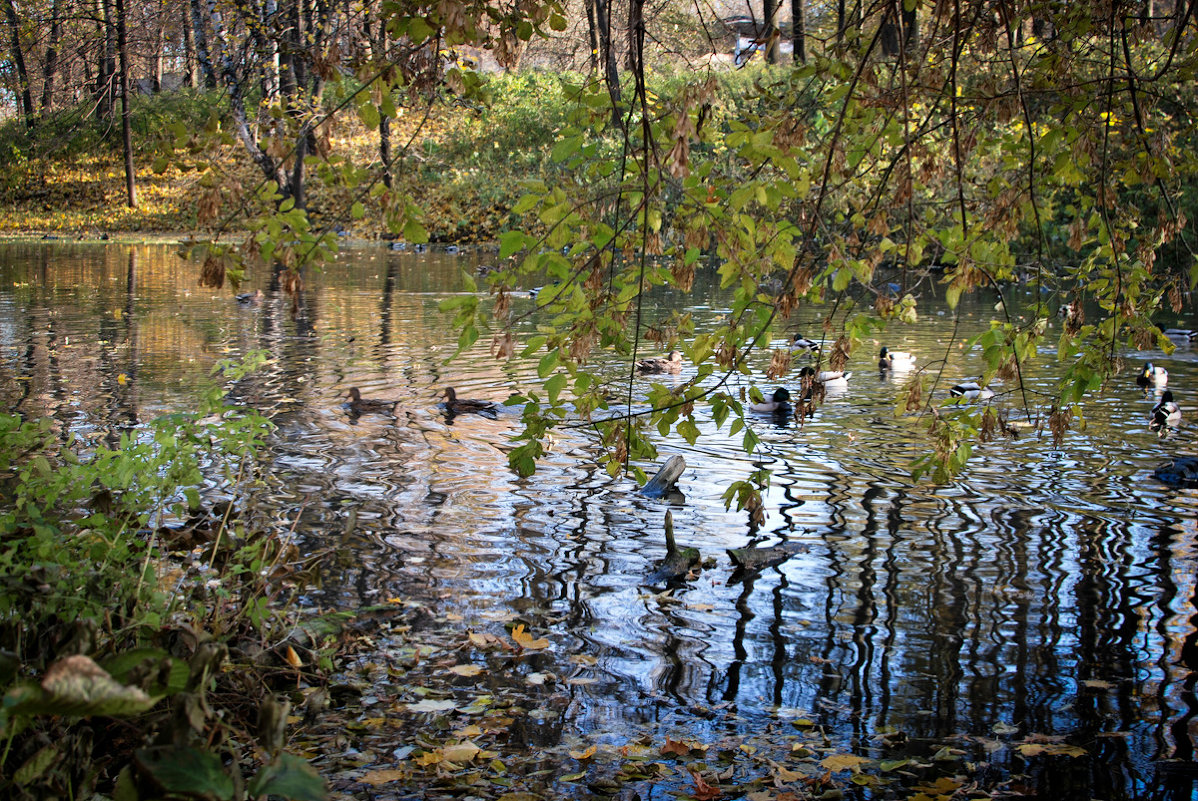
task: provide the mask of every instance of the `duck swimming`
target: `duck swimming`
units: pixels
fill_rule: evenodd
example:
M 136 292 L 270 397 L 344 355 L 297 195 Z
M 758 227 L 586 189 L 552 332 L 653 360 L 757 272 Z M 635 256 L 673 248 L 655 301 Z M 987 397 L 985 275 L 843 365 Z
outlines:
M 770 400 L 750 405 L 750 409 L 755 412 L 770 414 L 789 410 L 790 393 L 786 388 L 780 387 L 773 392 Z
M 1162 331 L 1165 337 L 1178 344 L 1187 344 L 1198 339 L 1198 331 L 1189 329 L 1173 328 L 1169 328 Z
M 908 352 L 898 351 L 891 351 L 886 347 L 882 347 L 880 352 L 879 361 L 879 370 L 909 370 L 915 365 L 915 359 L 914 355 Z
M 392 413 L 399 401 L 395 400 L 364 399 L 358 387 L 351 387 L 348 391 L 349 401 L 345 404 L 350 412 L 355 416 L 365 413 Z
M 1141 373 L 1136 379 L 1136 384 L 1140 387 L 1146 389 L 1150 387 L 1160 388 L 1166 386 L 1168 381 L 1168 371 L 1164 368 L 1154 366 L 1151 362 L 1147 362 Z
M 949 389 L 950 396 L 964 398 L 970 400 L 985 400 L 994 397 L 995 393 L 988 388 L 982 386 L 976 381 L 958 383 Z
M 660 357 L 643 359 L 638 361 L 636 367 L 637 372 L 643 374 L 656 374 L 663 373 L 676 374 L 681 372 L 682 364 L 682 352 L 673 349 L 664 359 Z
M 496 404 L 490 401 L 475 399 L 457 399 L 455 388 L 447 387 L 443 393 L 445 411 L 451 414 L 458 414 L 477 413 L 494 416 L 497 410 Z
M 1174 400 L 1171 391 L 1165 390 L 1162 394 L 1160 401 L 1153 409 L 1149 427 L 1151 431 L 1159 431 L 1167 426 L 1175 426 L 1181 422 L 1181 413 L 1179 405 Z
M 809 365 L 801 369 L 799 373 L 800 380 L 806 383 L 817 383 L 826 388 L 846 387 L 848 379 L 852 376 L 852 372 L 828 370 L 818 372 Z
M 790 344 L 790 349 L 792 353 L 818 353 L 821 348 L 819 343 L 804 336 L 796 333 L 793 338 Z

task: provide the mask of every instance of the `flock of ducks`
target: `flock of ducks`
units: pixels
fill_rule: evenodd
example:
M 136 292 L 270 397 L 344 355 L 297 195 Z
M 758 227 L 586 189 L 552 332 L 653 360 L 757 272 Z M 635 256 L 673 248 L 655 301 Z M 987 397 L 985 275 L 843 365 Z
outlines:
M 454 387 L 446 387 L 441 396 L 443 409 L 447 415 L 468 414 L 478 414 L 494 418 L 498 412 L 499 405 L 491 401 L 466 398 L 458 398 Z M 363 398 L 358 387 L 352 387 L 348 390 L 347 399 L 343 406 L 353 418 L 364 414 L 393 414 L 399 402 L 398 400 L 388 400 Z
M 1147 391 L 1160 391 L 1160 398 L 1150 414 L 1149 429 L 1162 434 L 1168 427 L 1179 425 L 1182 411 L 1167 386 L 1168 374 L 1166 369 L 1148 362 L 1136 378 L 1136 385 Z M 829 370 L 817 371 L 812 366 L 803 366 L 799 372 L 802 401 L 810 402 L 815 395 L 829 388 L 846 387 L 852 371 Z M 494 418 L 499 406 L 491 401 L 457 397 L 454 387 L 446 387 L 441 397 L 442 407 L 447 414 L 479 414 Z M 354 417 L 368 413 L 393 414 L 399 401 L 363 398 L 358 387 L 350 387 L 344 408 Z M 636 372 L 643 375 L 680 374 L 683 364 L 683 354 L 673 349 L 665 357 L 647 358 L 636 361 Z M 914 368 L 917 358 L 911 353 L 882 347 L 877 365 L 880 371 L 903 372 Z M 754 413 L 775 414 L 791 411 L 792 395 L 786 387 L 777 387 L 769 398 L 749 406 Z M 955 384 L 949 391 L 950 396 L 970 400 L 986 400 L 995 396 L 994 392 L 974 380 Z M 789 347 L 793 353 L 812 355 L 820 353 L 820 343 L 796 333 Z M 1198 341 L 1198 332 L 1185 329 L 1166 329 L 1164 335 L 1175 341 Z

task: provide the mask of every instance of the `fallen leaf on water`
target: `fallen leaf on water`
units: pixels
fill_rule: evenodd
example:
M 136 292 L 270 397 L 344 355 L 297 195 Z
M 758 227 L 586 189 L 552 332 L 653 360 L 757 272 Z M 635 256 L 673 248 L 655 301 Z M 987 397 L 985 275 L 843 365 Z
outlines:
M 1084 687 L 1092 689 L 1103 689 L 1101 690 L 1111 689 L 1114 685 L 1111 683 L 1106 681 L 1094 679 L 1088 679 L 1081 682 Z
M 695 788 L 690 795 L 698 801 L 708 801 L 719 797 L 723 794 L 721 790 L 718 786 L 707 784 L 700 775 L 692 771 L 691 778 L 695 785 Z
M 118 384 L 123 386 L 127 384 L 128 380 L 128 376 L 124 373 L 120 373 L 117 377 Z
M 689 746 L 682 742 L 667 738 L 665 744 L 661 747 L 660 751 L 662 755 L 672 755 L 685 756 L 689 754 L 690 750 Z
M 843 770 L 857 770 L 864 764 L 870 761 L 865 758 L 848 754 L 835 754 L 825 758 L 819 763 L 821 767 L 831 772 L 837 772 Z
M 469 632 L 469 639 L 472 645 L 481 649 L 493 648 L 503 645 L 502 641 L 493 635 L 487 633 Z
M 548 648 L 549 644 L 548 639 L 544 638 L 536 639 L 530 634 L 526 632 L 524 624 L 519 624 L 511 631 L 511 636 L 518 646 L 526 650 L 534 651 Z
M 376 787 L 392 782 L 402 780 L 406 778 L 406 771 L 391 769 L 370 771 L 357 780 Z
M 1083 747 L 1066 744 L 1032 743 L 1023 743 L 1016 748 L 1022 756 L 1029 757 L 1041 755 L 1056 756 L 1082 757 L 1087 756 L 1088 752 Z
M 599 682 L 597 678 L 579 677 L 577 678 L 572 678 L 567 680 L 566 684 L 573 686 L 582 686 L 595 684 Z
M 456 708 L 457 704 L 451 700 L 443 700 L 425 699 L 413 704 L 407 705 L 407 711 L 412 712 L 443 712 L 450 711 Z
M 471 761 L 482 751 L 479 747 L 468 741 L 463 742 L 451 745 L 444 746 L 439 749 L 441 757 L 445 760 L 458 763 Z
M 449 668 L 450 672 L 460 676 L 467 677 L 477 676 L 484 671 L 480 666 L 472 664 L 460 664 Z
M 582 761 L 593 757 L 597 751 L 597 746 L 592 745 L 582 751 L 572 750 L 567 751 L 569 756 L 577 760 Z

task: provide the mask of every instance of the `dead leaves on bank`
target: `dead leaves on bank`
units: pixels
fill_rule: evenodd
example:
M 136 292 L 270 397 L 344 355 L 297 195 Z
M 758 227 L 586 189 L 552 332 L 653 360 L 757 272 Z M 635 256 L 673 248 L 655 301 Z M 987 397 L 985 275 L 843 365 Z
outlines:
M 809 713 L 782 709 L 763 719 L 740 717 L 734 705 L 672 710 L 670 715 L 638 727 L 626 722 L 614 731 L 594 730 L 586 736 L 570 728 L 578 709 L 586 707 L 588 693 L 602 693 L 610 679 L 594 655 L 561 653 L 543 633 L 554 621 L 475 620 L 479 630 L 467 630 L 459 616 L 434 618 L 423 608 L 412 619 L 397 617 L 362 639 L 361 650 L 339 678 L 357 692 L 331 687 L 331 695 L 351 701 L 295 729 L 290 746 L 301 750 L 330 782 L 334 799 L 368 796 L 382 801 L 414 796 L 444 798 L 466 795 L 486 801 L 534 801 L 571 796 L 648 797 L 669 796 L 696 801 L 785 801 L 854 796 L 864 792 L 917 801 L 989 796 L 974 778 L 981 764 L 968 761 L 969 754 L 1030 767 L 1048 760 L 1086 755 L 1084 749 L 1047 735 L 1021 735 L 1017 726 L 998 726 L 985 738 L 962 738 L 915 759 L 904 736 L 882 737 L 867 745 L 866 754 L 852 753 L 826 735 Z

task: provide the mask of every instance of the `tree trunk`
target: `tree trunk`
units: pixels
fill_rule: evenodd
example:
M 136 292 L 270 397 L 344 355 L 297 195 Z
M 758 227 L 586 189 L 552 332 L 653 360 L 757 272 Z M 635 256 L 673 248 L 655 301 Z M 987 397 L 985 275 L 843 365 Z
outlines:
M 777 18 L 780 7 L 780 0 L 764 0 L 764 18 L 765 26 L 763 36 L 764 40 L 764 55 L 767 63 L 774 64 L 778 63 L 778 49 L 779 37 L 777 33 Z
M 208 44 L 207 27 L 205 20 L 206 15 L 204 6 L 205 0 L 191 0 L 191 12 L 196 54 L 203 78 L 203 84 L 206 88 L 213 89 L 217 86 L 216 72 L 213 65 Z
M 116 59 L 115 28 L 112 18 L 111 0 L 101 0 L 101 8 L 103 31 L 103 45 L 100 49 L 97 78 L 97 113 L 103 119 L 109 119 L 113 116 L 115 103 L 114 95 L 116 76 Z
M 41 106 L 41 113 L 45 114 L 50 111 L 53 100 L 53 90 L 56 74 L 58 70 L 58 47 L 61 35 L 60 0 L 53 0 L 51 7 L 50 31 L 43 69 L 43 80 Z
M 191 7 L 184 6 L 181 18 L 181 25 L 183 34 L 184 52 L 184 74 L 183 85 L 196 90 L 199 86 L 199 72 L 196 54 L 196 45 Z
M 34 122 L 32 98 L 29 78 L 25 63 L 20 40 L 20 27 L 15 7 L 12 0 L 4 0 L 4 10 L 11 34 L 11 56 L 16 68 L 19 87 L 19 96 L 20 110 L 24 117 L 27 127 L 32 127 Z
M 588 39 L 590 47 L 589 59 L 591 76 L 599 74 L 599 41 L 596 22 L 596 0 L 585 0 L 585 7 L 587 16 L 588 30 Z
M 382 164 L 382 181 L 387 188 L 391 188 L 393 184 L 392 164 L 391 119 L 389 115 L 381 112 L 379 122 L 379 157 Z M 389 38 L 385 23 L 378 18 L 374 34 L 368 38 L 371 44 L 371 58 L 374 63 L 380 65 L 386 63 L 388 50 L 387 43 Z M 384 83 L 384 91 L 391 92 L 390 88 Z
M 619 80 L 619 73 L 615 50 L 613 46 L 611 25 L 610 0 L 594 0 L 601 59 L 604 65 L 605 73 L 605 79 L 612 104 L 612 124 L 614 128 L 620 128 L 622 119 L 621 108 L 621 92 Z
M 805 40 L 805 5 L 804 0 L 791 0 L 792 24 L 793 58 L 794 64 L 806 64 Z
M 116 12 L 117 47 L 119 56 L 120 92 L 122 107 L 122 134 L 127 196 L 127 205 L 132 208 L 136 208 L 136 197 L 135 174 L 132 149 L 131 118 L 130 99 L 127 30 L 124 0 L 115 0 Z

